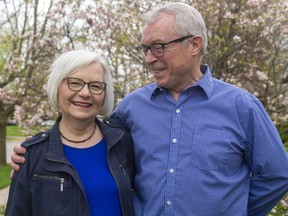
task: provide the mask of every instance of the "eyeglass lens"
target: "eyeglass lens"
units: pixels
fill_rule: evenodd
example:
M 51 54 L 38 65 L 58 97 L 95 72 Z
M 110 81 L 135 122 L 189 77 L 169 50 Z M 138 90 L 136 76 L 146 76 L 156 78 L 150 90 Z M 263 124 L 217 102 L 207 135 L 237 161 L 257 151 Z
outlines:
M 161 57 L 164 53 L 165 46 L 175 43 L 185 41 L 183 40 L 187 39 L 191 37 L 194 37 L 194 35 L 186 35 L 188 36 L 181 37 L 171 41 L 164 43 L 156 43 L 152 44 L 149 46 L 139 46 L 136 48 L 138 52 L 141 52 L 146 56 L 149 49 L 151 49 L 150 50 L 154 56 L 159 57 Z
M 90 91 L 94 94 L 100 94 L 104 91 L 106 87 L 106 83 L 101 82 L 97 81 L 95 81 L 87 83 L 82 80 L 78 78 L 71 77 L 67 77 L 69 78 L 66 78 L 68 86 L 71 90 L 75 91 L 79 91 L 87 84 Z

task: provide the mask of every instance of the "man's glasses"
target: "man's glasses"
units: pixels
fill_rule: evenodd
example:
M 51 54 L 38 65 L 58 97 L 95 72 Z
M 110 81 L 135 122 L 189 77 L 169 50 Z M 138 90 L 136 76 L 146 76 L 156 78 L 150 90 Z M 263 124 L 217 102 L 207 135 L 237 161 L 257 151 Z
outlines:
M 95 81 L 90 82 L 88 83 L 78 78 L 70 77 L 66 77 L 65 79 L 67 82 L 68 87 L 73 91 L 80 91 L 87 83 L 89 91 L 93 94 L 98 95 L 102 93 L 105 89 L 107 84 L 103 82 Z
M 138 52 L 141 52 L 146 56 L 149 49 L 155 57 L 160 57 L 164 55 L 165 46 L 175 43 L 184 41 L 186 39 L 192 37 L 194 37 L 194 35 L 186 35 L 188 36 L 181 37 L 177 39 L 164 43 L 156 43 L 152 44 L 149 46 L 142 45 L 137 47 L 136 48 Z

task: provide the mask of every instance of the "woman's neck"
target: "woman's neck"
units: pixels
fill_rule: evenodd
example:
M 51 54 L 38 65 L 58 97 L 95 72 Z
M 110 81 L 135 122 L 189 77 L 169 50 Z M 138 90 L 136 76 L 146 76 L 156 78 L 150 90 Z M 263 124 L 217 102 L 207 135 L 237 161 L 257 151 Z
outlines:
M 88 147 L 97 144 L 103 137 L 103 136 L 97 125 L 94 121 L 82 121 L 78 122 L 74 121 L 66 121 L 65 119 L 61 119 L 60 123 L 59 124 L 59 129 L 61 137 L 62 142 L 67 145 L 74 147 L 81 148 Z

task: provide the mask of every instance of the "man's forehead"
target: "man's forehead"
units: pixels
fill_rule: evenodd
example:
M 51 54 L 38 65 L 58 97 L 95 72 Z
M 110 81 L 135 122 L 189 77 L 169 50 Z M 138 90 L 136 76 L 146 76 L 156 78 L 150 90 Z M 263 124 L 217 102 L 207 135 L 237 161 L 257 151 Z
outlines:
M 165 16 L 165 17 L 162 16 L 154 22 L 145 25 L 142 31 L 141 38 L 141 42 L 144 44 L 148 42 L 150 43 L 154 42 L 165 41 L 171 36 L 175 35 L 173 28 L 174 23 L 173 19 L 175 18 L 168 16 L 169 17 Z

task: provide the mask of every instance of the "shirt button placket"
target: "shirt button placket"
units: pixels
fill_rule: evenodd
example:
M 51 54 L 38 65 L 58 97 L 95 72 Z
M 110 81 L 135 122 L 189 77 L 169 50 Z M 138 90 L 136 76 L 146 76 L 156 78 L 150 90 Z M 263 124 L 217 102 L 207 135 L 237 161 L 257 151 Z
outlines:
M 170 145 L 169 154 L 168 167 L 170 167 L 167 171 L 167 179 L 165 188 L 165 197 L 166 201 L 165 202 L 166 206 L 164 215 L 168 216 L 173 215 L 174 209 L 175 206 L 172 205 L 174 197 L 175 191 L 178 187 L 175 187 L 176 179 L 176 172 L 178 157 L 179 139 L 181 130 L 179 129 L 181 128 L 182 116 L 181 110 L 177 107 L 174 111 L 171 128 L 171 137 L 169 145 Z

